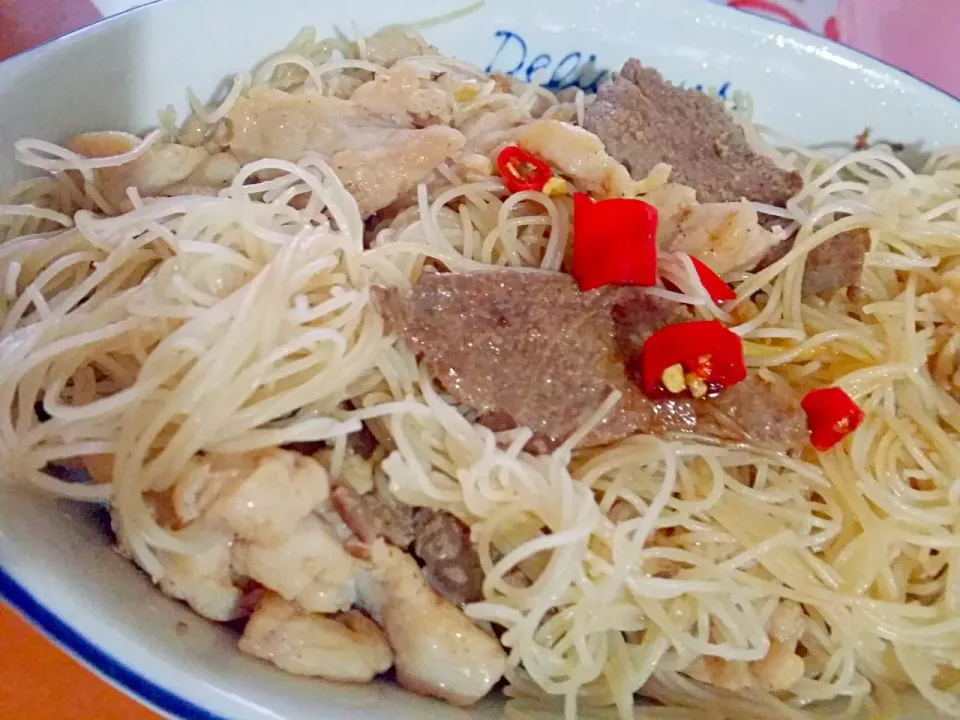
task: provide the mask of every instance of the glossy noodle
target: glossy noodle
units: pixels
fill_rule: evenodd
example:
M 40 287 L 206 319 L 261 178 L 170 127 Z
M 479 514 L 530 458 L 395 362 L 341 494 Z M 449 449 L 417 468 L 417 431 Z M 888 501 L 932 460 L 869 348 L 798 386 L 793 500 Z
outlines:
M 193 113 L 181 124 L 168 109 L 159 129 L 142 137 L 117 132 L 83 135 L 64 144 L 20 139 L 16 157 L 44 173 L 0 193 L 0 461 L 12 478 L 64 497 L 110 504 L 119 546 L 165 591 L 215 620 L 236 619 L 252 585 L 288 601 L 302 623 L 334 618 L 349 643 L 381 629 L 357 624 L 357 607 L 382 624 L 391 646 L 370 641 L 404 677 L 402 643 L 391 634 L 389 599 L 379 608 L 364 590 L 368 575 L 393 588 L 380 539 L 369 553 L 343 552 L 338 543 L 350 535 L 328 503 L 331 483 L 382 493 L 407 506 L 445 511 L 466 525 L 482 571 L 482 598 L 463 604 L 463 623 L 496 632 L 503 649 L 490 648 L 486 692 L 505 672 L 509 717 L 631 717 L 642 697 L 665 704 L 650 717 L 810 717 L 900 716 L 898 693 L 913 688 L 942 713 L 960 715 L 960 329 L 960 151 L 942 150 L 911 168 L 884 145 L 835 158 L 788 144 L 772 156 L 801 172 L 804 188 L 783 206 L 756 205 L 779 221 L 778 238 L 797 233 L 791 250 L 761 270 L 725 270 L 738 298 L 721 305 L 711 299 L 686 252 L 662 253 L 660 271 L 671 283 L 648 293 L 725 324 L 742 338 L 748 368 L 799 393 L 831 385 L 845 390 L 867 415 L 855 433 L 831 450 L 789 452 L 695 436 L 636 434 L 597 447 L 581 445 L 622 400 L 615 389 L 550 453 L 528 453 L 531 428 L 493 430 L 435 381 L 432 369 L 385 321 L 373 288 L 409 290 L 429 275 L 505 268 L 533 274 L 565 270 L 574 232 L 570 193 L 508 192 L 497 170 L 497 151 L 526 132 L 572 190 L 617 194 L 648 199 L 662 210 L 673 191 L 665 165 L 636 180 L 608 155 L 602 183 L 579 154 L 595 138 L 580 128 L 594 98 L 519 84 L 439 54 L 412 30 L 388 29 L 364 41 L 322 40 L 311 31 L 231 84 L 221 102 L 206 106 L 192 98 Z M 333 153 L 263 140 L 280 155 L 251 152 L 263 127 L 243 124 L 260 96 L 271 112 L 278 95 L 329 100 L 335 114 L 358 97 L 402 128 L 371 127 Z M 804 268 L 810 251 L 844 232 L 870 231 L 858 288 L 804 295 Z M 346 571 L 335 592 L 308 555 L 281 583 L 256 570 L 256 556 L 322 522 Z M 365 163 L 382 133 L 416 133 L 421 159 L 442 145 L 437 162 L 368 193 Z M 473 701 L 472 690 L 433 692 L 422 675 L 407 686 L 457 702 Z M 350 439 L 366 428 L 380 443 L 369 458 L 355 452 Z M 418 162 L 402 152 L 378 160 L 399 169 Z M 351 680 L 369 679 L 387 668 L 372 661 Z M 767 131 L 739 117 L 756 147 Z M 315 443 L 311 456 L 279 448 L 293 443 Z M 50 468 L 86 468 L 84 483 Z M 558 147 L 544 134 L 547 120 L 564 139 Z M 280 659 L 281 669 L 329 677 L 302 667 Z M 250 632 L 240 647 L 265 657 Z

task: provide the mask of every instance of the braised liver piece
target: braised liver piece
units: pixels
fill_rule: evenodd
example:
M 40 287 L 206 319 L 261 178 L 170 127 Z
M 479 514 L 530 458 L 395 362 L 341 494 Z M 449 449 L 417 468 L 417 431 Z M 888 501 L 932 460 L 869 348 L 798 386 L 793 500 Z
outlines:
M 637 59 L 630 59 L 611 83 L 601 86 L 594 101 L 586 110 L 584 127 L 602 139 L 608 153 L 626 166 L 635 179 L 642 179 L 660 162 L 672 166 L 671 181 L 696 188 L 699 202 L 723 202 L 743 199 L 782 206 L 803 187 L 802 178 L 798 173 L 781 169 L 769 158 L 754 151 L 748 144 L 742 128 L 734 121 L 720 102 L 699 91 L 677 87 L 665 81 L 657 70 L 643 67 Z
M 433 378 L 458 401 L 477 410 L 481 422 L 494 417 L 496 430 L 528 426 L 535 434 L 526 449 L 536 454 L 554 450 L 594 413 L 614 389 L 623 393 L 619 405 L 579 444 L 583 447 L 603 445 L 637 433 L 664 435 L 697 434 L 731 441 L 748 442 L 785 450 L 803 443 L 803 417 L 798 402 L 788 387 L 772 388 L 756 378 L 712 399 L 652 401 L 629 380 L 625 367 L 651 333 L 668 324 L 693 319 L 687 306 L 650 296 L 640 287 L 609 287 L 582 294 L 570 276 L 554 273 L 501 270 L 465 274 L 427 273 L 409 294 L 378 287 L 375 292 L 389 332 L 399 333 L 411 349 L 422 355 Z
M 861 228 L 841 233 L 823 243 L 810 252 L 806 260 L 802 284 L 802 292 L 806 295 L 821 293 L 859 285 L 867 251 L 870 244 L 869 231 Z M 791 236 L 772 249 L 757 266 L 756 270 L 760 270 L 783 258 L 792 248 L 795 242 L 795 236 Z
M 748 200 L 782 207 L 803 188 L 803 180 L 798 172 L 780 169 L 770 158 L 758 153 L 749 146 L 744 133 L 719 101 L 699 91 L 677 87 L 665 81 L 657 70 L 643 67 L 637 59 L 630 59 L 612 82 L 601 87 L 594 102 L 586 110 L 585 127 L 602 139 L 608 153 L 627 167 L 635 179 L 642 179 L 660 162 L 672 166 L 671 181 L 695 188 L 699 201 L 704 203 Z M 859 284 L 869 238 L 866 231 L 851 231 L 830 240 L 810 253 L 804 274 L 803 289 L 804 294 L 815 294 Z M 757 267 L 762 268 L 781 258 L 794 245 L 791 237 L 772 250 Z M 776 222 L 775 218 L 762 216 L 764 224 Z

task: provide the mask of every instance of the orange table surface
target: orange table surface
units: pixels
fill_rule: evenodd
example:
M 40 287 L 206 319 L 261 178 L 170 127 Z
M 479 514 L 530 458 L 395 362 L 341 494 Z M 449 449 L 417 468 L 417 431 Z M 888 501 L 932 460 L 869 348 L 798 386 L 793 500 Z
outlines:
M 122 694 L 91 673 L 43 637 L 0 601 L 0 720 L 159 720 L 158 716 Z M 0 0 L 0 60 L 56 36 L 99 19 L 100 13 L 91 0 Z
M 0 712 L 1 720 L 159 720 L 158 716 L 122 694 L 97 677 L 48 641 L 7 606 L 0 604 Z

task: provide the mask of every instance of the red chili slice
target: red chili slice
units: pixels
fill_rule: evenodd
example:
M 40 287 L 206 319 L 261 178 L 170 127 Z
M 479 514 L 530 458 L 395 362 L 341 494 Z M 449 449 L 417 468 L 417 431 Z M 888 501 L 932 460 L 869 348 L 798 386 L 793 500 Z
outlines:
M 690 258 L 694 266 L 700 280 L 708 294 L 715 303 L 720 304 L 737 298 L 736 294 L 730 286 L 717 274 L 704 263 L 698 259 L 691 256 Z M 678 292 L 681 290 L 675 284 L 668 280 L 664 279 L 664 286 L 668 289 Z
M 656 236 L 658 216 L 656 208 L 640 200 L 624 198 L 595 201 L 580 192 L 574 195 L 574 230 L 572 272 L 582 292 L 612 284 L 654 286 L 657 279 L 657 257 Z
M 718 304 L 728 301 L 736 299 L 736 294 L 730 286 L 716 273 L 701 261 L 693 257 L 690 257 L 693 263 L 702 284 L 713 301 Z
M 512 193 L 524 191 L 541 191 L 546 183 L 553 175 L 549 165 L 539 158 L 516 146 L 507 146 L 498 154 L 497 163 L 500 175 L 508 189 Z
M 829 450 L 858 428 L 864 419 L 864 413 L 842 388 L 830 387 L 809 391 L 801 401 L 801 405 L 806 414 L 811 437 L 811 443 L 819 451 Z
M 643 345 L 641 357 L 641 388 L 649 396 L 655 398 L 675 396 L 676 392 L 670 390 L 663 385 L 664 371 L 678 364 L 682 367 L 685 375 L 692 375 L 704 382 L 709 392 L 714 393 L 743 381 L 747 375 L 741 338 L 717 320 L 680 323 L 664 327 L 649 337 Z

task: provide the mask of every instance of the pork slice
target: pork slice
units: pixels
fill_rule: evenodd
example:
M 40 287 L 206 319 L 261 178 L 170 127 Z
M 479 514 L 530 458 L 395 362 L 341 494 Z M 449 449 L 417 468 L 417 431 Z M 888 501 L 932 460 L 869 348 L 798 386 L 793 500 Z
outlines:
M 414 512 L 413 519 L 416 537 L 413 547 L 413 553 L 423 564 L 424 576 L 433 589 L 449 601 L 458 606 L 481 600 L 484 575 L 478 554 L 470 539 L 470 529 L 451 513 L 425 508 L 417 508 Z
M 642 179 L 659 163 L 668 163 L 672 168 L 671 180 L 695 188 L 701 202 L 725 202 L 745 199 L 781 206 L 802 188 L 802 178 L 798 173 L 781 169 L 769 158 L 756 152 L 749 146 L 744 133 L 720 102 L 696 90 L 681 88 L 666 82 L 657 70 L 643 67 L 637 59 L 630 59 L 613 82 L 600 87 L 595 100 L 586 110 L 584 127 L 602 140 L 609 154 L 625 165 L 635 179 Z
M 402 549 L 412 551 L 422 564 L 424 577 L 437 593 L 455 605 L 462 605 L 482 599 L 483 572 L 479 557 L 471 541 L 469 528 L 449 512 L 427 508 L 413 508 L 393 498 L 386 499 L 379 491 L 361 495 L 348 485 L 337 483 L 331 491 L 331 504 L 345 525 L 363 545 L 368 547 L 379 537 Z
M 656 331 L 668 325 L 694 320 L 694 315 L 687 305 L 664 300 L 635 288 L 623 287 L 604 291 L 610 307 L 614 328 L 616 349 L 620 357 L 626 360 L 639 355 L 646 340 Z
M 336 483 L 330 493 L 330 503 L 344 523 L 360 542 L 368 545 L 379 537 L 402 549 L 408 548 L 415 538 L 412 510 L 398 502 L 388 502 L 376 492 L 361 495 L 349 485 L 342 483 Z
M 626 367 L 652 333 L 668 324 L 693 319 L 689 308 L 649 295 L 639 287 L 612 287 L 581 294 L 572 278 L 561 274 L 499 270 L 479 273 L 425 275 L 410 294 L 381 288 L 375 291 L 389 331 L 399 333 L 413 350 L 421 354 L 433 378 L 459 402 L 477 410 L 480 423 L 492 418 L 496 430 L 528 426 L 535 434 L 526 448 L 530 453 L 550 452 L 568 438 L 615 390 L 623 394 L 619 403 L 580 443 L 580 447 L 601 446 L 637 433 L 668 435 L 695 434 L 786 449 L 794 447 L 796 415 L 761 415 L 765 402 L 754 403 L 753 389 L 761 396 L 774 391 L 751 383 L 735 393 L 730 390 L 711 400 L 651 400 L 629 378 Z

